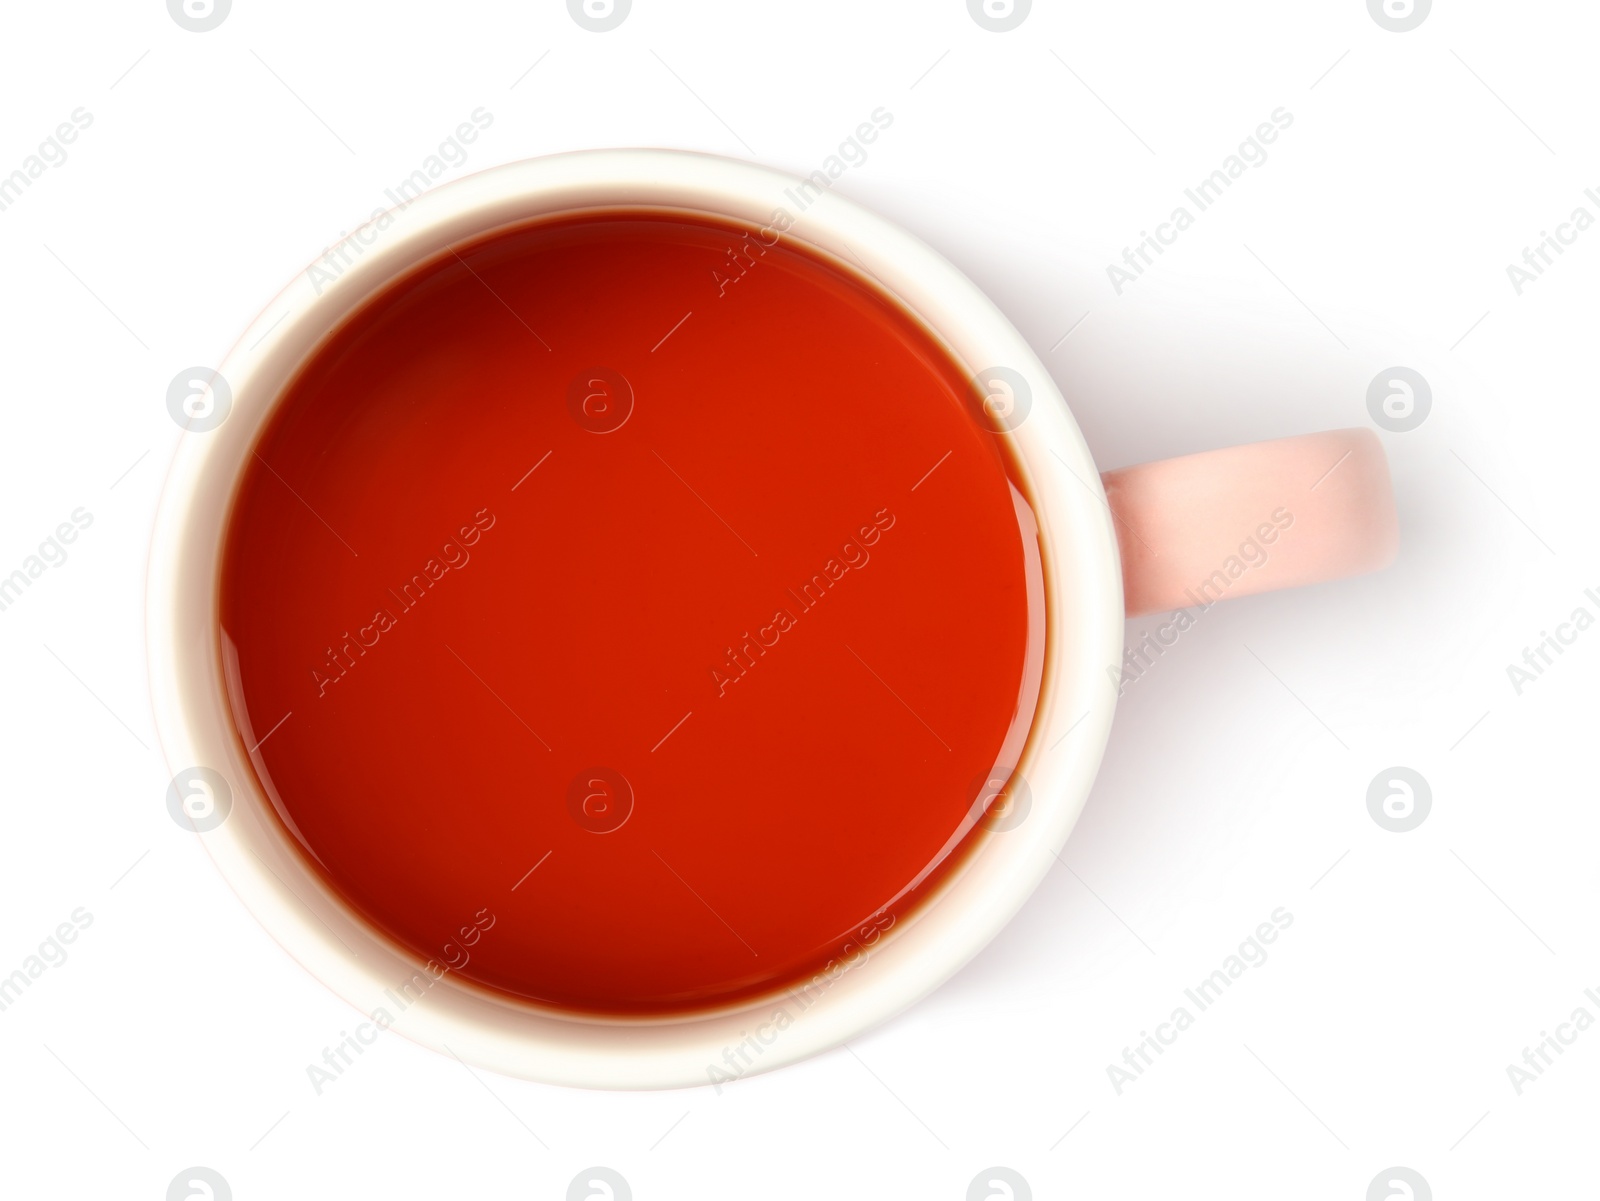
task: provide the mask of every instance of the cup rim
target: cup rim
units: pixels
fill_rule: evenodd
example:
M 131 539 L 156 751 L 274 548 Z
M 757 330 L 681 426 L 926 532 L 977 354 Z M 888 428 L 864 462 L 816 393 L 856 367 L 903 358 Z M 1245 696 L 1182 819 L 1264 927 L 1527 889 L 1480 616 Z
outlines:
M 835 192 L 821 171 L 806 180 L 754 163 L 689 151 L 627 149 L 571 152 L 497 166 L 426 191 L 401 208 L 379 212 L 299 274 L 254 321 L 217 368 L 232 400 L 225 419 L 213 430 L 185 430 L 172 460 L 159 504 L 148 563 L 146 637 L 155 725 L 170 770 L 210 767 L 227 782 L 223 821 L 196 834 L 239 899 L 289 954 L 381 1029 L 390 1029 L 476 1066 L 548 1083 L 601 1088 L 668 1088 L 729 1082 L 828 1050 L 889 1019 L 938 987 L 997 935 L 1053 865 L 1085 802 L 1109 735 L 1123 622 L 1120 555 L 1099 472 L 1063 397 L 1025 339 L 967 277 L 923 241 Z M 1002 365 L 1020 374 L 1032 398 L 1025 420 L 1006 436 L 1027 482 L 1039 528 L 1049 632 L 1037 711 L 1018 769 L 1031 786 L 1032 807 L 1019 827 L 989 834 L 906 919 L 888 933 L 841 945 L 837 968 L 789 991 L 703 1013 L 653 1018 L 600 1018 L 525 1005 L 415 961 L 357 919 L 310 868 L 268 807 L 253 731 L 235 729 L 227 699 L 217 568 L 237 477 L 284 386 L 331 332 L 387 283 L 466 239 L 572 209 L 645 206 L 692 209 L 765 226 L 783 214 L 792 220 L 785 231 L 849 269 L 854 264 L 934 332 L 971 372 Z

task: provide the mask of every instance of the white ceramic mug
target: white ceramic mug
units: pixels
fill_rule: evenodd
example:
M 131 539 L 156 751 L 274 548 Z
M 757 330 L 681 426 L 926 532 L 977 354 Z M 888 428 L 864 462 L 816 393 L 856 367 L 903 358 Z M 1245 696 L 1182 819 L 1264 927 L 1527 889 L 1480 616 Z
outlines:
M 547 1082 L 591 1087 L 648 1088 L 723 1083 L 837 1046 L 906 1008 L 951 976 L 1003 927 L 1049 870 L 1083 807 L 1107 740 L 1123 654 L 1123 546 L 1145 560 L 1152 579 L 1168 564 L 1212 562 L 1195 544 L 1194 513 L 1155 486 L 1198 477 L 1213 491 L 1242 463 L 1256 491 L 1210 511 L 1204 532 L 1221 546 L 1234 537 L 1232 515 L 1254 513 L 1279 485 L 1255 478 L 1261 463 L 1293 473 L 1296 453 L 1308 462 L 1329 458 L 1343 443 L 1308 441 L 1297 453 L 1243 447 L 1233 469 L 1203 455 L 1125 476 L 1120 531 L 1082 434 L 1048 373 L 1020 334 L 974 285 L 926 244 L 828 189 L 749 163 L 684 152 L 625 150 L 566 154 L 494 168 L 432 191 L 364 226 L 280 293 L 220 365 L 215 411 L 184 434 L 165 486 L 149 561 L 148 644 L 156 726 L 175 780 L 168 805 L 193 819 L 204 846 L 247 907 L 293 957 L 368 1017 L 358 1034 L 386 1027 L 479 1066 Z M 818 976 L 784 992 L 699 1014 L 649 1019 L 593 1017 L 516 1001 L 466 980 L 441 962 L 420 963 L 354 915 L 311 869 L 270 809 L 256 745 L 265 732 L 237 728 L 222 666 L 229 649 L 219 626 L 219 568 L 231 502 L 245 464 L 281 392 L 326 335 L 393 279 L 473 238 L 558 213 L 620 206 L 668 207 L 711 213 L 800 240 L 874 282 L 920 319 L 975 376 L 994 366 L 1016 373 L 1007 404 L 1024 394 L 1025 417 L 1008 432 L 1037 517 L 1047 626 L 1036 715 L 1017 768 L 1032 794 L 1028 811 L 982 831 L 979 844 L 919 907 L 887 929 L 861 929 Z M 1392 517 L 1361 512 L 1379 489 L 1367 442 L 1345 435 L 1358 459 L 1311 506 L 1314 520 L 1352 543 L 1388 539 L 1388 546 L 1279 559 L 1278 575 L 1255 576 L 1240 592 L 1367 569 L 1392 553 Z

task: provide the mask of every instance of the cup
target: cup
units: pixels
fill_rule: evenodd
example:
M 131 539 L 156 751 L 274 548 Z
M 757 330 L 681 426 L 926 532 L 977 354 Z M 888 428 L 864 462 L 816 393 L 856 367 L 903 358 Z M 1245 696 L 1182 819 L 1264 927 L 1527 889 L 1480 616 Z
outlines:
M 190 824 L 241 901 L 293 958 L 365 1015 L 354 1036 L 366 1042 L 388 1028 L 476 1066 L 551 1083 L 612 1089 L 722 1085 L 833 1048 L 902 1011 L 950 977 L 1006 924 L 1055 862 L 1086 800 L 1106 743 L 1124 663 L 1124 614 L 1172 609 L 1379 568 L 1395 554 L 1395 516 L 1384 455 L 1370 431 L 1337 431 L 1190 456 L 1101 475 L 1063 398 L 1029 345 L 973 283 L 919 239 L 831 191 L 820 174 L 804 181 L 752 163 L 672 150 L 615 150 L 564 154 L 502 166 L 432 190 L 360 228 L 291 283 L 246 331 L 218 369 L 176 452 L 161 499 L 149 562 L 147 636 L 155 724 L 174 779 L 167 800 L 174 815 Z M 1037 517 L 1047 632 L 1036 716 L 1013 777 L 1025 780 L 990 811 L 974 848 L 920 907 L 888 928 L 864 927 L 842 943 L 822 972 L 779 993 L 690 1015 L 638 1019 L 592 1016 L 519 1002 L 462 979 L 443 958 L 421 964 L 354 915 L 315 874 L 269 807 L 258 752 L 233 724 L 224 668 L 230 649 L 219 625 L 219 568 L 232 495 L 277 397 L 326 336 L 387 283 L 469 239 L 563 212 L 625 205 L 688 209 L 782 232 L 870 279 L 925 324 L 974 375 L 993 436 L 1009 440 Z

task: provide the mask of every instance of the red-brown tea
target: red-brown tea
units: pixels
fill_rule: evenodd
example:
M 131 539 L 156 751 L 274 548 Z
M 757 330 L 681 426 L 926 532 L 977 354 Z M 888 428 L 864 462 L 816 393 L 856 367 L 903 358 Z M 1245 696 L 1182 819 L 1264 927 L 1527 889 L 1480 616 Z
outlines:
M 365 919 L 411 953 L 503 993 L 569 1009 L 628 1014 L 685 1012 L 799 984 L 902 922 L 977 838 L 983 781 L 1013 765 L 1036 700 L 1043 623 L 1036 536 L 1004 443 L 985 425 L 970 376 L 928 331 L 866 279 L 781 235 L 690 213 L 644 210 L 583 213 L 494 235 L 445 255 L 384 292 L 331 336 L 285 392 L 238 487 L 222 562 L 221 628 L 236 722 L 284 825 L 325 879 Z

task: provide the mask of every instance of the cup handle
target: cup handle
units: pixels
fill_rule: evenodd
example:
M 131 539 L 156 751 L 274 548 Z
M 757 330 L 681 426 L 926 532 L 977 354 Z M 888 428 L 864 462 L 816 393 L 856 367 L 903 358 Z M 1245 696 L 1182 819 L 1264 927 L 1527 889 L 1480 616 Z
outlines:
M 1111 471 L 1102 477 L 1120 545 L 1127 616 L 1211 605 L 1218 600 L 1367 573 L 1391 564 L 1398 549 L 1397 519 L 1387 460 L 1378 438 L 1367 429 L 1344 429 L 1232 447 Z

